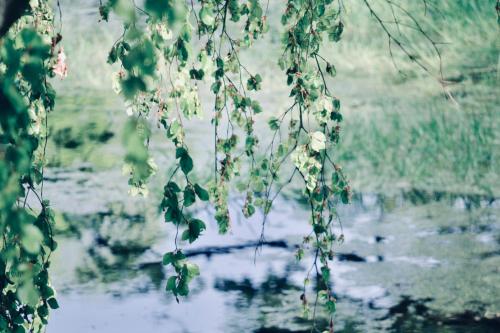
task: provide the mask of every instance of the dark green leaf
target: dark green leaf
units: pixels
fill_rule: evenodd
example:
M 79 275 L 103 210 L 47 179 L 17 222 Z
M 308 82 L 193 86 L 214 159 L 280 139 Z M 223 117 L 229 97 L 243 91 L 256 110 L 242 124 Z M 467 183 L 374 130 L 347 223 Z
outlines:
M 59 307 L 59 305 L 57 301 L 53 296 L 52 298 L 48 299 L 47 302 L 51 309 L 58 309 Z
M 332 76 L 332 77 L 336 75 L 336 70 L 334 66 L 332 64 L 328 63 L 327 62 L 326 71 L 327 73 Z
M 279 120 L 277 118 L 273 117 L 271 117 L 268 121 L 269 126 L 271 130 L 278 130 L 279 128 Z
M 196 198 L 195 192 L 192 187 L 193 186 L 186 186 L 186 188 L 184 190 L 184 199 L 183 203 L 185 207 L 189 207 L 190 206 L 195 202 Z
M 209 193 L 203 188 L 200 185 L 196 184 L 194 186 L 195 192 L 199 199 L 203 201 L 208 201 L 209 199 Z
M 177 276 L 170 276 L 167 281 L 166 288 L 167 291 L 175 291 L 176 287 Z
M 330 33 L 329 36 L 330 40 L 336 42 L 340 41 L 343 30 L 343 26 L 344 27 L 342 22 L 339 22 L 339 23 L 335 25 L 333 29 Z
M 347 188 L 344 188 L 341 193 L 341 199 L 343 204 L 348 204 L 349 202 L 349 192 Z
M 169 181 L 165 187 L 165 191 L 169 190 L 176 193 L 180 192 L 181 190 L 177 184 L 175 182 L 171 181 L 170 182 Z
M 180 160 L 180 165 L 183 172 L 187 175 L 193 168 L 193 161 L 189 155 L 184 155 Z
M 162 263 L 165 265 L 171 264 L 175 266 L 177 263 L 178 262 L 185 259 L 186 258 L 184 254 L 180 251 L 175 251 L 177 252 L 167 252 L 163 257 Z
M 326 302 L 326 306 L 327 310 L 330 314 L 334 314 L 336 311 L 336 304 L 333 300 L 329 300 Z
M 204 222 L 198 219 L 194 219 L 189 221 L 188 225 L 188 229 L 183 232 L 182 236 L 182 240 L 189 240 L 189 243 L 193 243 L 200 235 L 202 231 L 206 229 Z

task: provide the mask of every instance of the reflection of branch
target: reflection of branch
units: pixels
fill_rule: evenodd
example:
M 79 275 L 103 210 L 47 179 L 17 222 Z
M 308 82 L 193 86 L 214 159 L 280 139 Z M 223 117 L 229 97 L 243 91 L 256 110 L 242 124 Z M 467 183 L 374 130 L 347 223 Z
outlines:
M 268 241 L 261 242 L 260 240 L 256 242 L 250 242 L 241 244 L 231 245 L 219 247 L 208 247 L 191 250 L 187 250 L 183 253 L 187 256 L 185 257 L 190 257 L 203 255 L 209 257 L 212 255 L 221 254 L 229 254 L 236 250 L 241 250 L 249 248 L 253 248 L 257 246 L 264 246 L 272 248 L 281 248 L 285 249 L 289 247 L 286 241 L 282 240 Z
M 183 252 L 186 257 L 204 256 L 209 257 L 213 255 L 229 254 L 237 250 L 242 250 L 250 248 L 254 248 L 258 246 L 264 246 L 272 248 L 278 248 L 287 249 L 291 246 L 284 240 L 275 240 L 273 241 L 266 241 L 264 242 L 256 241 L 239 244 L 224 246 L 218 246 L 204 247 L 196 249 L 190 250 L 184 250 Z M 139 269 L 155 264 L 159 264 L 162 262 L 156 261 L 152 262 L 148 262 L 139 264 Z M 155 255 L 162 256 L 161 254 L 151 250 Z
M 213 255 L 219 255 L 230 254 L 236 251 L 249 249 L 258 246 L 290 250 L 296 249 L 298 245 L 296 244 L 290 244 L 285 240 L 275 240 L 271 241 L 252 241 L 244 243 L 224 246 L 213 246 L 201 247 L 197 249 L 187 250 L 183 250 L 184 255 L 187 257 L 192 257 L 201 256 L 210 257 Z M 367 262 L 367 259 L 353 252 L 335 252 L 335 259 L 341 262 L 353 262 L 357 263 L 362 262 Z M 161 261 L 148 261 L 150 262 L 145 262 L 138 265 L 139 269 L 155 264 L 161 264 Z M 148 250 L 159 257 L 163 255 L 151 249 Z M 314 263 L 312 267 L 314 269 Z

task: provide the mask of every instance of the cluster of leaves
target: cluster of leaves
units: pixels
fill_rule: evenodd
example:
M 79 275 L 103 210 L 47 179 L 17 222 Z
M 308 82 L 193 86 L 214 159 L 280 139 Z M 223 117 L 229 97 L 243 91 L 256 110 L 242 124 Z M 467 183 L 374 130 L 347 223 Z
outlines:
M 311 271 L 315 272 L 317 277 L 316 281 L 313 320 L 316 314 L 316 306 L 319 301 L 323 302 L 330 317 L 329 331 L 333 332 L 333 315 L 335 311 L 335 303 L 330 286 L 330 269 L 329 262 L 334 258 L 334 243 L 343 238 L 337 236 L 334 229 L 336 221 L 340 224 L 336 210 L 339 202 L 346 203 L 350 202 L 351 190 L 340 166 L 335 163 L 330 155 L 334 147 L 338 142 L 342 117 L 340 113 L 340 102 L 329 89 L 325 76 L 335 77 L 335 67 L 321 55 L 321 47 L 327 37 L 332 42 L 340 41 L 344 27 L 341 15 L 343 8 L 339 0 L 288 0 L 281 22 L 287 28 L 283 38 L 285 51 L 278 63 L 287 76 L 287 82 L 291 89 L 290 95 L 293 99 L 293 104 L 278 121 L 278 125 L 270 124 L 272 129 L 278 127 L 289 117 L 289 136 L 286 144 L 297 172 L 305 183 L 304 194 L 310 206 L 312 232 L 304 238 L 303 243 L 297 253 L 297 259 L 302 259 L 305 248 L 312 248 L 314 255 L 313 263 L 304 282 L 304 291 L 301 297 L 306 315 L 310 312 L 307 294 Z
M 55 292 L 51 286 L 48 273 L 50 254 L 56 249 L 57 245 L 53 238 L 52 229 L 54 222 L 54 215 L 47 200 L 43 198 L 43 174 L 45 147 L 47 138 L 47 114 L 54 109 L 55 92 L 47 80 L 53 73 L 55 47 L 62 38 L 53 34 L 52 23 L 52 12 L 46 1 L 32 2 L 29 9 L 0 41 L 0 189 L 0 232 L 2 236 L 0 243 L 0 331 L 20 333 L 25 332 L 40 332 L 47 321 L 50 308 L 54 309 L 59 306 L 55 298 Z M 38 207 L 30 206 L 29 196 L 33 197 Z
M 118 63 L 120 68 L 114 77 L 114 90 L 126 97 L 130 119 L 125 133 L 127 150 L 125 171 L 130 174 L 131 193 L 147 194 L 145 185 L 156 168 L 147 150 L 150 135 L 148 128 L 153 121 L 162 129 L 175 148 L 176 167 L 164 188 L 164 197 L 160 208 L 165 214 L 165 222 L 173 223 L 177 230 L 184 228 L 181 239 L 194 242 L 205 229 L 205 222 L 190 218 L 187 209 L 197 200 L 208 201 L 211 195 L 216 211 L 215 216 L 221 233 L 226 233 L 230 227 L 230 217 L 228 207 L 229 182 L 238 174 L 240 161 L 245 156 L 250 159 L 253 171 L 255 163 L 254 153 L 258 140 L 254 133 L 254 114 L 262 112 L 259 103 L 247 96 L 247 91 L 259 90 L 262 79 L 260 75 L 249 73 L 240 63 L 238 53 L 240 48 L 249 47 L 265 30 L 265 17 L 259 1 L 202 1 L 196 6 L 193 2 L 190 7 L 185 1 L 145 1 L 144 8 L 137 7 L 130 1 L 109 1 L 101 6 L 100 11 L 103 20 L 107 20 L 112 11 L 124 19 L 124 33 L 111 49 L 108 60 L 111 64 Z M 214 141 L 214 180 L 208 191 L 192 180 L 191 173 L 194 167 L 185 138 L 184 122 L 194 117 L 202 117 L 197 85 L 198 81 L 209 82 L 215 99 L 212 121 L 215 130 Z M 183 258 L 181 263 L 166 259 L 165 264 L 172 266 L 176 273 L 166 288 L 183 297 L 188 291 L 186 270 L 182 267 L 194 267 Z M 241 24 L 243 34 L 237 38 L 230 35 L 226 28 L 229 20 L 235 25 Z M 234 123 L 246 134 L 244 152 L 238 153 L 238 137 Z M 194 53 L 191 46 L 194 30 L 202 47 Z M 176 236 L 175 249 L 166 256 L 183 257 Z M 247 215 L 252 215 L 256 208 L 249 204 L 244 208 Z M 226 124 L 225 136 L 221 134 L 220 127 Z M 247 188 L 249 193 L 247 197 L 252 197 L 249 181 Z M 143 130 L 137 134 L 137 123 Z
M 166 288 L 177 297 L 188 295 L 190 281 L 199 274 L 199 269 L 183 253 L 177 237 L 182 228 L 181 240 L 193 243 L 207 227 L 203 221 L 191 217 L 188 210 L 197 201 L 212 201 L 220 233 L 226 233 L 231 225 L 228 203 L 230 184 L 238 180 L 238 189 L 246 194 L 242 212 L 249 218 L 259 207 L 264 214 L 261 235 L 263 241 L 266 221 L 274 201 L 282 190 L 297 177 L 303 181 L 303 194 L 310 208 L 311 231 L 297 252 L 297 259 L 302 260 L 306 249 L 313 253 L 313 262 L 304 281 L 304 291 L 301 297 L 305 314 L 309 314 L 309 280 L 314 270 L 316 278 L 313 320 L 316 315 L 316 305 L 322 302 L 331 320 L 326 332 L 332 332 L 335 303 L 330 286 L 330 263 L 333 258 L 335 243 L 343 239 L 333 231 L 337 223 L 341 228 L 336 209 L 338 204 L 350 202 L 351 190 L 340 166 L 333 161 L 332 151 L 339 140 L 342 118 L 339 101 L 328 88 L 326 76 L 335 77 L 336 69 L 320 52 L 325 41 L 340 42 L 344 30 L 342 0 L 287 0 L 281 21 L 285 29 L 282 54 L 279 63 L 290 89 L 291 106 L 280 115 L 269 119 L 268 124 L 273 135 L 270 143 L 263 153 L 259 150 L 259 139 L 254 130 L 256 116 L 263 111 L 259 103 L 251 97 L 251 92 L 262 89 L 262 76 L 251 72 L 240 62 L 240 51 L 249 47 L 267 31 L 266 14 L 268 3 L 258 0 L 145 0 L 140 8 L 133 0 L 109 0 L 98 7 L 102 20 L 107 21 L 112 12 L 122 18 L 125 30 L 109 51 L 108 63 L 120 65 L 113 77 L 113 89 L 125 97 L 130 118 L 126 125 L 123 138 L 126 148 L 124 172 L 130 176 L 129 182 L 131 194 L 147 195 L 147 183 L 158 169 L 149 151 L 152 122 L 162 129 L 174 148 L 176 165 L 165 186 L 160 208 L 167 223 L 172 223 L 176 229 L 174 249 L 164 255 L 163 262 L 176 273 L 168 278 Z M 0 246 L 0 330 L 10 332 L 41 331 L 47 319 L 49 309 L 58 307 L 48 276 L 49 259 L 56 246 L 52 233 L 53 213 L 43 195 L 43 173 L 45 149 L 48 135 L 48 113 L 54 109 L 55 93 L 46 79 L 54 74 L 65 76 L 67 70 L 62 49 L 55 60 L 54 54 L 61 37 L 54 34 L 52 12 L 46 0 L 31 1 L 30 9 L 1 41 L 0 48 L 0 155 L 0 231 L 3 236 Z M 207 82 L 214 97 L 211 119 L 214 129 L 214 177 L 208 191 L 193 179 L 194 162 L 187 144 L 184 122 L 203 114 L 197 86 L 200 81 Z M 387 28 L 387 23 L 380 18 L 368 1 L 364 2 L 387 36 L 413 61 L 428 70 Z M 439 54 L 438 48 L 408 12 L 390 0 L 385 0 L 392 8 L 396 7 L 406 14 Z M 28 198 L 31 194 L 40 207 L 31 207 Z M 313 331 L 319 330 L 314 323 Z
M 148 123 L 156 121 L 174 146 L 177 164 L 165 187 L 161 208 L 165 214 L 165 221 L 173 223 L 178 233 L 183 228 L 181 240 L 194 242 L 206 228 L 204 221 L 190 218 L 187 210 L 197 199 L 212 201 L 220 233 L 226 233 L 231 226 L 228 206 L 229 184 L 240 177 L 238 189 L 246 193 L 243 212 L 246 217 L 253 215 L 258 207 L 263 210 L 262 241 L 267 216 L 274 200 L 283 188 L 298 175 L 304 180 L 304 195 L 310 204 L 312 232 L 306 237 L 297 257 L 302 258 L 305 247 L 312 247 L 315 254 L 314 267 L 322 283 L 315 288 L 332 316 L 335 308 L 329 285 L 329 262 L 333 257 L 333 246 L 337 238 L 333 230 L 334 224 L 338 219 L 335 208 L 338 201 L 349 203 L 350 188 L 339 166 L 334 163 L 328 153 L 339 140 L 341 116 L 340 103 L 328 89 L 325 75 L 335 76 L 335 67 L 319 54 L 324 37 L 338 43 L 343 31 L 340 2 L 332 0 L 288 0 L 282 20 L 286 30 L 283 40 L 284 52 L 278 63 L 286 73 L 293 105 L 280 116 L 269 120 L 273 138 L 263 157 L 256 157 L 259 140 L 254 131 L 255 116 L 263 111 L 258 102 L 250 97 L 250 92 L 261 90 L 262 76 L 249 72 L 240 61 L 239 52 L 249 47 L 267 30 L 265 10 L 259 0 L 202 0 L 197 3 L 178 0 L 158 1 L 146 0 L 142 9 L 129 0 L 112 0 L 101 6 L 100 11 L 103 20 L 107 20 L 112 11 L 124 19 L 124 33 L 111 49 L 108 60 L 121 66 L 115 77 L 115 90 L 126 98 L 129 114 L 133 119 L 127 131 L 135 132 L 139 123 L 144 130 L 139 134 L 128 134 L 126 160 L 134 193 L 146 194 L 145 185 L 155 169 L 147 150 L 149 139 Z M 191 173 L 194 167 L 185 138 L 184 122 L 202 113 L 197 87 L 197 81 L 208 82 L 214 97 L 212 120 L 214 128 L 214 176 L 209 192 L 192 181 Z M 175 250 L 164 255 L 164 265 L 171 265 L 176 274 L 168 278 L 167 287 L 176 297 L 188 295 L 188 284 L 200 271 L 185 258 L 175 237 Z M 291 176 L 283 180 L 284 166 L 292 164 Z M 194 33 L 198 47 L 195 52 L 192 47 Z M 303 304 L 308 305 L 304 286 Z M 241 172 L 244 160 L 246 172 Z M 284 139 L 281 132 L 289 133 Z M 240 142 L 241 133 L 245 142 Z

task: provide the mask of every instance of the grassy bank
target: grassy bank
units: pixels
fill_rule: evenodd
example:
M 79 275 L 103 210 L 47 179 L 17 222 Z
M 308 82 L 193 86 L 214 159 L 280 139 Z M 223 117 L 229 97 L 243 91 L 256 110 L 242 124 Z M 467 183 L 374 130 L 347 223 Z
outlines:
M 399 103 L 390 107 L 383 107 L 369 114 L 352 112 L 346 119 L 343 138 L 336 154 L 352 180 L 355 188 L 364 191 L 384 192 L 401 189 L 407 190 L 413 188 L 429 191 L 443 191 L 458 194 L 479 194 L 499 197 L 500 193 L 500 130 L 498 105 L 492 104 L 476 108 L 469 107 L 457 108 L 438 98 L 429 100 Z
M 338 76 L 332 80 L 333 91 L 341 100 L 344 113 L 343 137 L 335 152 L 357 191 L 387 192 L 414 188 L 427 190 L 500 196 L 500 110 L 498 70 L 500 32 L 496 21 L 495 0 L 458 1 L 428 1 L 428 9 L 420 1 L 406 0 L 398 2 L 419 20 L 433 39 L 440 42 L 439 47 L 442 58 L 443 77 L 448 81 L 447 90 L 455 100 L 447 100 L 441 86 L 434 76 L 439 74 L 439 61 L 434 51 L 421 35 L 403 26 L 391 28 L 395 35 L 401 36 L 432 73 L 425 73 L 395 48 L 391 58 L 385 33 L 372 17 L 363 1 L 346 2 L 345 33 L 342 43 L 327 46 L 325 55 L 336 65 Z M 57 82 L 60 100 L 52 122 L 54 131 L 52 165 L 65 165 L 87 161 L 104 168 L 119 165 L 121 126 L 126 114 L 110 87 L 112 68 L 106 64 L 107 50 L 120 33 L 118 23 L 99 23 L 94 5 L 62 0 L 64 43 L 71 72 L 66 80 Z M 287 107 L 287 87 L 273 55 L 279 53 L 281 2 L 271 0 L 269 13 L 270 33 L 242 57 L 250 68 L 259 69 L 264 79 L 264 89 L 260 96 L 266 111 L 261 120 Z M 391 11 L 380 2 L 369 1 L 384 20 L 391 21 Z M 212 103 L 207 101 L 205 111 L 208 120 Z M 261 57 L 263 51 L 272 53 L 269 57 Z M 106 162 L 105 156 L 112 156 L 112 162 Z M 191 143 L 195 148 L 199 141 Z

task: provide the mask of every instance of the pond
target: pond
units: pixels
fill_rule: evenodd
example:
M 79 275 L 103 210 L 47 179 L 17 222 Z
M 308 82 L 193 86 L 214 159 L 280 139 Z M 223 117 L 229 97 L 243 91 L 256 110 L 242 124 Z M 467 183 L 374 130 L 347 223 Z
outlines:
M 73 332 L 224 332 L 309 332 L 311 323 L 303 318 L 300 297 L 303 279 L 310 263 L 295 261 L 295 247 L 308 232 L 307 211 L 292 195 L 277 201 L 266 225 L 266 242 L 259 252 L 254 249 L 260 235 L 261 217 L 246 220 L 239 216 L 236 201 L 232 210 L 233 218 L 232 232 L 224 236 L 218 235 L 210 210 L 200 207 L 195 214 L 208 221 L 207 230 L 196 245 L 186 247 L 186 252 L 200 267 L 202 275 L 193 282 L 193 289 L 189 297 L 178 302 L 164 290 L 169 272 L 161 264 L 161 254 L 172 248 L 174 231 L 159 220 L 142 200 L 129 198 L 126 192 L 126 179 L 117 171 L 96 171 L 89 167 L 76 168 L 50 169 L 46 182 L 47 192 L 64 222 L 60 224 L 59 247 L 54 256 L 52 267 L 53 283 L 58 291 L 59 309 L 52 312 L 48 333 Z M 371 194 L 357 195 L 353 204 L 341 210 L 345 242 L 337 247 L 331 282 L 338 303 L 335 326 L 337 332 L 498 332 L 500 324 L 500 227 L 498 202 L 479 197 L 460 197 L 412 192 L 390 197 Z
M 67 80 L 54 82 L 58 93 L 57 107 L 50 119 L 51 135 L 47 151 L 50 166 L 45 175 L 45 193 L 57 213 L 57 250 L 53 255 L 51 274 L 60 308 L 51 312 L 47 333 L 109 333 L 138 332 L 203 333 L 221 332 L 286 333 L 311 332 L 312 321 L 302 316 L 301 296 L 304 278 L 312 263 L 306 259 L 300 263 L 295 260 L 296 247 L 310 231 L 307 209 L 292 190 L 278 198 L 266 223 L 266 242 L 256 250 L 262 227 L 262 215 L 247 220 L 240 214 L 241 201 L 235 193 L 231 202 L 232 228 L 228 235 L 219 236 L 211 208 L 198 205 L 192 213 L 207 222 L 207 229 L 194 245 L 182 244 L 185 251 L 200 268 L 201 276 L 195 279 L 189 297 L 177 300 L 165 291 L 166 279 L 173 273 L 161 265 L 162 254 L 173 249 L 175 229 L 159 217 L 155 192 L 159 194 L 174 152 L 161 131 L 156 131 L 149 147 L 161 170 L 151 183 L 151 197 L 142 200 L 128 196 L 127 178 L 120 173 L 124 153 L 120 133 L 126 120 L 123 101 L 111 90 L 111 73 L 117 70 L 105 63 L 111 46 L 123 30 L 118 20 L 98 23 L 97 1 L 61 0 L 64 24 L 64 46 L 68 56 L 69 74 Z M 500 210 L 498 180 L 498 83 L 484 85 L 477 82 L 458 88 L 456 96 L 464 109 L 455 109 L 427 79 L 380 74 L 369 76 L 367 70 L 395 72 L 390 58 L 373 34 L 367 34 L 373 45 L 348 40 L 347 50 L 330 49 L 340 72 L 331 85 L 342 102 L 345 121 L 339 156 L 356 192 L 352 204 L 340 208 L 344 244 L 337 244 L 330 282 L 337 301 L 334 332 L 394 332 L 466 333 L 500 332 Z M 289 90 L 273 56 L 280 53 L 279 11 L 270 11 L 270 34 L 251 51 L 242 55 L 245 64 L 264 75 L 263 91 L 256 94 L 264 110 L 255 127 L 265 145 L 268 117 L 287 107 Z M 206 160 L 214 153 L 203 144 L 212 135 L 210 107 L 202 120 L 193 120 L 187 125 L 190 150 L 195 158 L 195 174 L 203 179 Z M 470 43 L 470 29 L 487 25 L 480 33 L 489 32 L 494 24 L 481 15 L 469 25 L 463 25 L 462 36 Z M 495 73 L 499 53 L 481 45 L 468 48 L 492 58 Z M 199 83 L 203 105 L 214 105 L 208 84 Z M 479 66 L 459 39 L 456 53 Z M 412 190 L 414 183 L 430 191 Z M 478 39 L 487 45 L 492 36 Z M 323 324 L 323 313 L 318 313 L 318 324 Z M 380 68 L 378 59 L 391 69 Z M 489 197 L 471 193 L 492 193 Z

